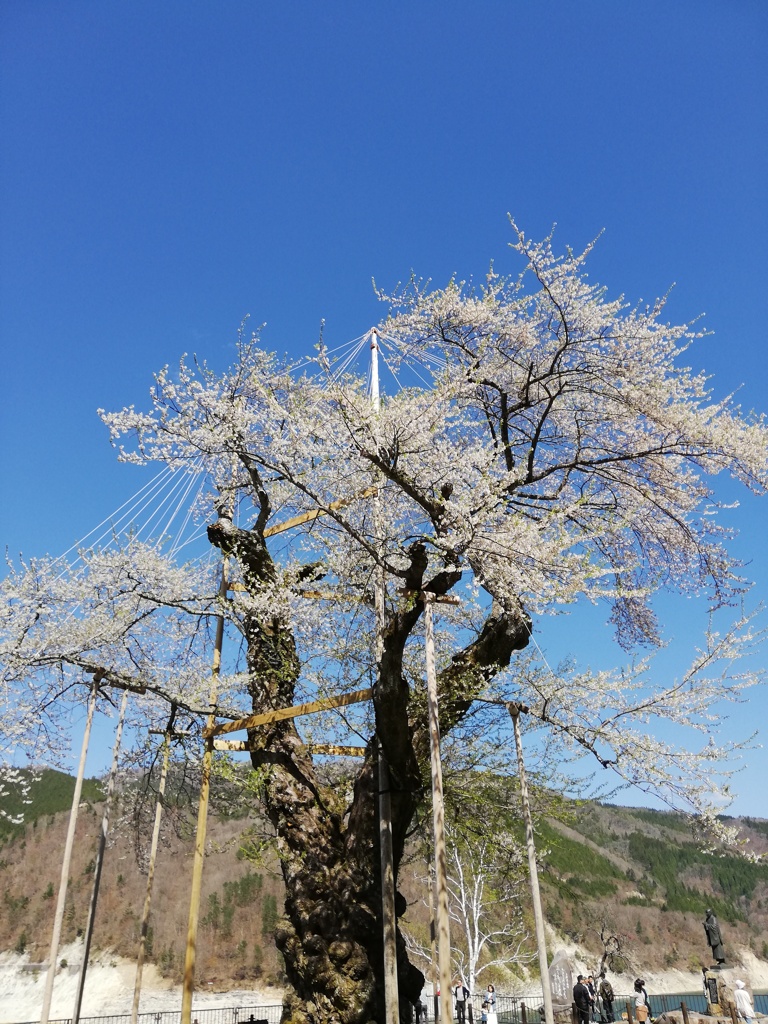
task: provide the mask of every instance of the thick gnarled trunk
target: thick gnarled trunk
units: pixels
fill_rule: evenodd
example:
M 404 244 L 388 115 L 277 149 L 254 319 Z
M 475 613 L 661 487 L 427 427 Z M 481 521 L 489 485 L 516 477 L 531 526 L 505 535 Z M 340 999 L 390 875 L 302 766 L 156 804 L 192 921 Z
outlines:
M 380 880 L 376 746 L 372 740 L 355 782 L 351 804 L 347 805 L 345 793 L 320 781 L 292 723 L 279 723 L 252 736 L 254 765 L 271 765 L 265 787 L 266 810 L 274 828 L 286 891 L 285 920 L 276 933 L 276 943 L 284 958 L 286 974 L 292 990 L 287 1000 L 288 1018 L 293 1024 L 358 1023 L 384 1021 L 383 957 Z M 393 831 L 395 835 L 395 877 L 400 863 L 406 830 L 414 811 L 417 787 L 410 785 L 404 791 L 393 778 Z M 398 934 L 398 966 L 400 995 L 403 1012 L 421 991 L 424 976 L 409 963 L 402 938 Z
M 287 999 L 288 1019 L 294 1024 L 301 1022 L 357 1024 L 384 1020 L 383 961 L 380 882 L 378 867 L 375 767 L 370 755 L 356 781 L 354 826 L 344 819 L 343 799 L 333 788 L 319 787 L 309 764 L 296 762 L 297 773 L 276 767 L 267 785 L 267 811 L 276 830 L 286 892 L 285 921 L 276 933 L 276 942 L 284 958 L 287 977 L 293 990 Z M 402 947 L 401 964 L 401 999 L 414 1000 L 424 980 L 408 963 Z

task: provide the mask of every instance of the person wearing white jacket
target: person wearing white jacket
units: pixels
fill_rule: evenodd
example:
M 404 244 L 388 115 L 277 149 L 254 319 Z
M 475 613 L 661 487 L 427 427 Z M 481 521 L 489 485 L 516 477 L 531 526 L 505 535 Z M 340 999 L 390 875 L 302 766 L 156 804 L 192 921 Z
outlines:
M 737 979 L 734 984 L 736 1009 L 740 1018 L 748 1024 L 753 1024 L 755 1013 L 750 996 L 743 981 Z

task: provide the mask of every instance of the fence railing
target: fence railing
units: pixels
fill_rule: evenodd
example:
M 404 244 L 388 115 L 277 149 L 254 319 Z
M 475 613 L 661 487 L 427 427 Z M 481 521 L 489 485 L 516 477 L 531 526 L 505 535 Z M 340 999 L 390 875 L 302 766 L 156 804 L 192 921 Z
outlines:
M 496 1010 L 499 1024 L 543 1024 L 542 997 L 530 996 L 522 997 L 508 996 L 496 993 Z M 650 995 L 651 1009 L 654 1017 L 680 1009 L 682 1001 L 691 1012 L 705 1014 L 707 1009 L 706 997 L 703 992 L 693 993 Z M 484 995 L 480 993 L 472 996 L 467 1002 L 465 1017 L 466 1024 L 478 1024 L 481 1020 L 481 1008 Z M 620 1022 L 628 1002 L 633 1010 L 636 995 L 615 995 L 613 1006 L 613 1017 Z M 757 1012 L 768 1015 L 768 993 L 754 993 L 754 1007 Z M 426 1015 L 421 1015 L 423 1024 L 435 1021 L 434 999 L 426 999 Z M 595 1019 L 600 1023 L 600 1015 Z
M 280 1004 L 262 1006 L 194 1010 L 192 1017 L 193 1024 L 279 1024 L 283 1008 Z M 534 996 L 520 997 L 497 994 L 496 1007 L 499 1024 L 541 1024 L 541 999 Z M 706 998 L 703 993 L 683 993 L 679 994 L 650 994 L 653 1017 L 679 1009 L 682 1001 L 693 1013 L 706 1013 Z M 179 1009 L 138 1014 L 138 1024 L 180 1024 Z M 481 1017 L 481 1007 L 484 996 L 480 993 L 472 996 L 467 1002 L 465 1024 L 479 1024 Z M 131 1014 L 80 1017 L 81 1024 L 130 1024 Z M 614 1016 L 619 1021 L 628 1001 L 634 1008 L 634 995 L 616 995 L 613 1006 Z M 759 1013 L 768 1015 L 768 993 L 754 993 L 754 1008 Z M 421 1016 L 422 1022 L 434 1021 L 434 999 L 425 999 L 426 1013 Z M 72 1018 L 58 1018 L 49 1024 L 72 1024 Z M 18 1024 L 38 1024 L 34 1020 Z
M 235 1008 L 218 1008 L 193 1010 L 192 1017 L 193 1024 L 249 1024 L 279 1024 L 283 1008 L 281 1004 L 265 1006 L 251 1006 Z M 137 1014 L 138 1024 L 179 1024 L 181 1016 L 179 1009 Z M 131 1014 L 113 1014 L 96 1016 L 80 1017 L 80 1024 L 130 1024 Z M 72 1018 L 60 1018 L 50 1021 L 50 1024 L 72 1024 Z M 34 1021 L 21 1024 L 38 1024 Z

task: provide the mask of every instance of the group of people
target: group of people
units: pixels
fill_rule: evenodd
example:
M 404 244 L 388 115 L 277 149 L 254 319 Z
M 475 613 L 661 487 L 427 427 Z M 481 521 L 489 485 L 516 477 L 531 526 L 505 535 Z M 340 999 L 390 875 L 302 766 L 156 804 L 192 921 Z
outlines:
M 452 994 L 455 1007 L 457 1024 L 467 1024 L 467 1006 L 471 993 L 461 980 L 456 980 L 452 987 Z M 489 984 L 483 995 L 483 1000 L 481 1006 L 481 1024 L 497 1024 L 496 995 L 494 984 Z M 427 1020 L 426 1007 L 419 998 L 415 1006 L 417 1024 Z M 469 1014 L 469 1020 L 473 1019 Z
M 470 996 L 470 990 L 458 979 L 454 984 L 452 992 L 455 1004 L 457 1024 L 466 1024 L 467 1017 L 466 1012 L 467 1002 Z M 481 1024 L 497 1024 L 496 997 L 494 984 L 489 984 L 483 995 L 483 1000 L 481 1006 Z
M 573 1002 L 577 1010 L 578 1024 L 612 1024 L 615 1020 L 613 1007 L 615 998 L 613 987 L 603 971 L 597 985 L 593 976 L 578 975 L 576 984 L 573 989 Z M 634 983 L 634 1017 L 636 1024 L 652 1024 L 653 1015 L 650 1001 L 643 978 L 637 978 Z M 750 996 L 743 981 L 737 980 L 734 984 L 736 1010 L 739 1018 L 747 1024 L 754 1024 L 755 1013 Z M 451 988 L 455 1007 L 457 1024 L 467 1024 L 467 1005 L 470 998 L 470 990 L 458 979 Z M 494 984 L 488 984 L 481 1006 L 481 1024 L 497 1024 L 496 995 Z M 426 1008 L 419 999 L 416 1010 L 417 1023 L 426 1019 Z
M 601 1022 L 601 1024 L 611 1024 L 615 1020 L 613 1006 L 615 996 L 613 988 L 603 971 L 600 976 L 598 985 L 592 975 L 586 976 L 579 974 L 573 990 L 573 1001 L 576 1007 L 579 1024 L 590 1024 L 590 1022 Z M 636 993 L 639 982 L 647 1006 L 647 995 L 641 978 L 635 983 Z M 643 1021 L 648 1019 L 649 1014 L 645 1015 Z

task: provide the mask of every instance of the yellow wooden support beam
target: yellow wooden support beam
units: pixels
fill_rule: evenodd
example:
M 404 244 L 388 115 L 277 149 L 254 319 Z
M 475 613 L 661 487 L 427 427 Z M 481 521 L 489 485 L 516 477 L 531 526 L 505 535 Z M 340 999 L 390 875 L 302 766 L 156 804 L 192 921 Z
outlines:
M 304 589 L 293 592 L 298 596 L 315 599 L 327 600 L 370 601 L 371 599 L 364 595 L 349 594 L 342 591 L 326 590 L 314 590 Z M 431 597 L 434 603 L 441 604 L 460 605 L 461 599 L 452 595 L 435 595 Z M 248 592 L 248 588 L 243 583 L 235 582 L 229 585 L 229 590 L 235 592 Z M 404 589 L 399 592 L 406 597 L 418 596 L 425 592 L 413 590 Z
M 321 754 L 337 756 L 345 756 L 364 757 L 366 753 L 366 748 L 359 746 L 328 744 L 317 743 L 319 744 L 307 744 L 307 749 L 314 754 Z
M 331 590 L 300 590 L 296 591 L 297 595 L 308 599 L 355 602 L 364 601 L 364 597 Z
M 295 596 L 311 599 L 356 602 L 364 602 L 369 599 L 361 595 L 345 593 L 343 591 L 325 590 L 315 590 L 303 589 L 294 591 Z M 243 583 L 235 582 L 228 587 L 231 592 L 242 593 L 248 593 L 248 589 Z
M 425 596 L 434 603 L 440 604 L 461 605 L 461 599 L 455 596 L 449 594 L 443 595 L 436 595 L 426 591 L 421 591 L 409 589 L 404 589 L 400 591 L 405 597 L 421 596 Z
M 328 509 L 317 509 L 304 513 L 264 530 L 264 537 L 273 536 L 311 521 L 330 512 L 346 507 L 354 501 L 363 499 L 378 493 L 378 488 L 373 486 L 349 498 L 340 499 L 329 504 Z
M 203 736 L 207 739 L 214 736 L 252 728 L 317 712 L 358 703 L 372 698 L 374 690 L 367 688 L 334 697 L 323 698 L 313 702 L 252 715 L 234 721 L 217 724 L 203 729 Z
M 306 749 L 311 753 L 338 756 L 365 757 L 366 747 L 332 744 L 310 743 L 305 745 Z M 250 745 L 248 740 L 238 740 L 214 739 L 214 749 L 223 751 L 236 752 L 243 752 L 255 749 Z

